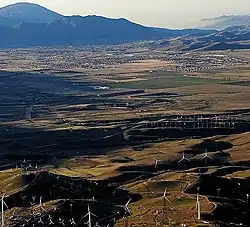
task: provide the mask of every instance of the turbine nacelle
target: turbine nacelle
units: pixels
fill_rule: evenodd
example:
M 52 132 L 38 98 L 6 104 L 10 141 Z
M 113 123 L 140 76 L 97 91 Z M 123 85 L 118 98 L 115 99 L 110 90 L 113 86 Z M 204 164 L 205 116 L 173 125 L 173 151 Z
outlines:
M 191 160 L 185 157 L 185 153 L 183 152 L 182 158 L 177 162 L 180 163 L 184 161 L 186 161 L 190 162 Z
M 201 159 L 201 160 L 208 159 L 213 160 L 213 157 L 209 156 L 206 148 L 204 155 Z

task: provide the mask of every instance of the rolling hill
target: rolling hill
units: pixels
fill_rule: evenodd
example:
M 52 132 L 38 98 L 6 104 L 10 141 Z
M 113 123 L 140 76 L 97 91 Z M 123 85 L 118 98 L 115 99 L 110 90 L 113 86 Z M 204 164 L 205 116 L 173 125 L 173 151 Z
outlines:
M 250 15 L 233 15 L 229 16 L 222 16 L 213 18 L 205 19 L 204 19 L 200 21 L 200 26 L 198 26 L 202 29 L 208 29 L 223 30 L 227 28 L 228 27 L 235 26 L 250 25 Z
M 229 50 L 246 49 L 250 49 L 250 26 L 233 26 L 225 29 L 221 31 L 216 32 L 212 34 L 206 35 L 201 37 L 197 37 L 195 38 L 191 36 L 189 37 L 182 37 L 178 39 L 179 41 L 183 43 L 183 45 L 182 51 L 183 50 L 187 51 L 196 50 L 205 50 L 209 51 L 220 50 Z M 186 43 L 188 43 L 188 44 L 189 45 L 184 45 Z M 187 41 L 187 40 L 191 41 L 189 43 Z
M 225 29 L 216 33 L 205 36 L 202 38 L 200 38 L 201 40 L 206 41 L 222 42 L 237 41 L 250 40 L 250 25 L 243 25 L 241 26 L 232 26 Z

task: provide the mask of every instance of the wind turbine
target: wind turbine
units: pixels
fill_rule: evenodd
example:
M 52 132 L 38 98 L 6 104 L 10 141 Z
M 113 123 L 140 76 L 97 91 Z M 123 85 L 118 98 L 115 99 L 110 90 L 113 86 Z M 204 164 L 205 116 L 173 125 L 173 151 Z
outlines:
M 29 166 L 28 164 L 27 169 L 32 169 L 33 167 L 29 162 Z
M 44 224 L 44 221 L 43 223 L 42 218 L 40 218 L 38 222 L 38 224 Z
M 72 226 L 76 226 L 76 223 L 73 217 L 71 220 L 70 218 L 70 223 Z
M 200 220 L 201 218 L 201 208 L 199 198 L 199 193 L 197 193 L 196 207 L 197 211 L 197 219 Z
M 63 226 L 65 226 L 64 219 L 60 217 L 59 218 L 59 224 Z
M 167 201 L 171 204 L 172 204 L 170 200 L 166 197 L 167 193 L 167 188 L 166 186 L 163 196 L 164 202 Z
M 166 186 L 163 196 L 163 200 L 164 202 L 163 207 L 164 205 L 163 210 L 163 221 L 165 225 L 166 223 L 166 201 L 167 201 L 171 204 L 170 200 L 167 198 L 167 188 Z
M 129 226 L 129 216 L 131 215 L 131 211 L 129 209 L 129 207 L 128 207 L 132 199 L 131 197 L 125 205 L 117 205 L 117 207 L 125 208 L 124 209 L 125 213 L 124 214 L 124 218 L 123 216 L 124 220 L 124 226 L 127 227 Z
M 213 158 L 212 157 L 208 155 L 207 149 L 205 149 L 205 151 L 204 155 L 201 159 L 201 160 L 205 159 L 209 159 L 213 160 Z
M 180 163 L 184 161 L 191 161 L 191 160 L 185 157 L 185 152 L 183 152 L 182 158 L 177 162 Z
M 32 196 L 32 200 L 34 204 L 35 203 L 36 197 L 35 195 L 33 198 Z
M 5 220 L 4 207 L 8 208 L 8 207 L 4 200 L 5 196 L 6 195 L 2 195 L 1 200 L 1 205 L 2 219 L 2 225 L 0 226 L 5 227 Z
M 217 191 L 217 196 L 220 197 L 220 194 L 221 188 L 218 188 Z
M 25 200 L 26 196 L 21 196 L 21 198 L 23 202 L 23 207 L 25 203 Z
M 249 194 L 246 194 L 246 203 L 250 202 L 249 201 Z
M 155 163 L 154 168 L 157 169 L 158 172 L 158 167 L 160 160 L 158 160 L 155 158 L 154 157 Z
M 48 225 L 55 225 L 55 224 L 52 219 L 52 216 L 50 214 L 48 220 L 49 218 L 49 222 Z
M 41 208 L 40 212 L 41 211 L 43 210 L 45 213 L 46 211 L 44 207 L 43 208 L 42 200 L 42 196 L 40 196 L 38 208 Z
M 206 166 L 207 164 L 208 159 L 213 160 L 213 158 L 212 157 L 208 155 L 207 149 L 205 149 L 205 152 L 202 158 L 200 159 L 203 160 L 205 159 L 206 161 Z
M 132 199 L 131 197 L 125 205 L 115 205 L 118 207 L 124 208 L 125 212 L 130 214 L 131 216 L 131 213 L 128 206 L 129 206 L 130 203 Z
M 92 227 L 92 221 L 91 216 L 97 217 L 95 214 L 91 213 L 89 205 L 88 206 L 88 212 L 83 218 L 89 217 L 88 218 L 88 222 L 84 223 L 86 224 L 90 227 Z
M 49 221 L 48 225 L 55 225 L 55 224 L 52 219 L 49 219 Z

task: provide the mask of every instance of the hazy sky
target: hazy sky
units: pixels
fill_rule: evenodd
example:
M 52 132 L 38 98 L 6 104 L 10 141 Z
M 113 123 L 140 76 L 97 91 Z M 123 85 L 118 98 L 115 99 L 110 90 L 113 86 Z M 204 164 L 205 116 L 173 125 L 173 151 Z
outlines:
M 136 22 L 146 25 L 173 28 L 181 28 L 193 25 L 201 19 L 228 14 L 250 14 L 250 0 L 30 0 L 22 1 L 19 2 L 31 2 L 39 4 L 65 15 L 93 15 L 101 15 L 109 17 L 123 17 Z M 13 0 L 0 0 L 0 6 L 4 6 L 18 1 Z

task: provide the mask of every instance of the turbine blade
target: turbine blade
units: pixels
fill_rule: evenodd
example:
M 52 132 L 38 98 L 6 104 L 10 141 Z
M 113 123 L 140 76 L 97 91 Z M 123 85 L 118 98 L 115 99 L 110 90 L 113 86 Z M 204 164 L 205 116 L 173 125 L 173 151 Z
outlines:
M 167 188 L 166 186 L 163 197 L 166 197 L 167 192 Z
M 4 204 L 7 209 L 8 207 L 5 201 L 3 201 L 3 205 Z
M 91 214 L 92 216 L 97 217 L 98 217 L 98 216 L 92 213 Z
M 129 213 L 129 215 L 133 215 L 132 214 L 128 207 L 127 206 L 125 210 L 127 210 L 125 211 Z
M 131 201 L 132 199 L 131 197 L 128 202 L 127 202 L 125 206 L 127 207 Z
M 82 219 L 86 218 L 89 214 L 89 213 L 84 216 L 83 217 Z
M 166 196 L 165 199 L 170 203 L 168 204 L 172 204 L 172 203 Z
M 178 163 L 182 162 L 184 159 L 182 157 L 182 159 L 178 161 Z

